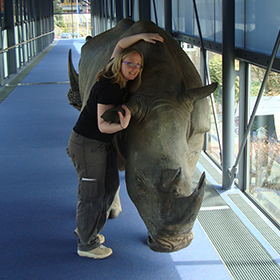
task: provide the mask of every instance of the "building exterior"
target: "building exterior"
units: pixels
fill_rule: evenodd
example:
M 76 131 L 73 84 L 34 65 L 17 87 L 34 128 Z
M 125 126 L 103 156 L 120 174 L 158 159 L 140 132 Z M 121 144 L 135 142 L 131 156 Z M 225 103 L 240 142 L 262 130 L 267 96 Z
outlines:
M 77 12 L 77 0 L 60 0 L 60 5 L 62 9 L 63 13 L 73 13 Z M 79 12 L 82 13 L 90 13 L 91 8 L 90 7 L 90 1 L 86 1 L 78 0 Z

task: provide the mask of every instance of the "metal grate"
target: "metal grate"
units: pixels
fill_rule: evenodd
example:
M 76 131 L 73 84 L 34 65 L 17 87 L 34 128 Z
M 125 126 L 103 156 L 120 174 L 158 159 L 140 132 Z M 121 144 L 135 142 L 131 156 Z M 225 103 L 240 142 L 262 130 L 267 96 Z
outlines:
M 242 212 L 247 218 L 255 227 L 270 244 L 279 255 L 280 253 L 280 238 L 267 224 L 248 204 L 240 194 L 231 194 L 227 196 L 236 204 L 236 205 Z
M 280 269 L 277 263 L 274 261 L 232 210 L 228 206 L 226 202 L 221 197 L 214 187 L 208 183 L 205 192 L 204 200 L 202 204 L 202 211 L 199 211 L 198 220 L 210 240 L 230 273 L 235 280 L 246 280 L 244 279 L 261 280 L 267 279 L 274 280 L 280 280 Z M 194 181 L 198 180 L 200 173 L 196 171 L 194 174 Z
M 280 267 L 274 262 L 263 248 L 239 219 L 232 210 L 228 210 L 202 211 L 199 213 L 198 220 L 206 233 L 226 266 L 234 279 L 238 280 L 241 279 L 263 280 L 265 279 L 276 280 L 280 280 Z

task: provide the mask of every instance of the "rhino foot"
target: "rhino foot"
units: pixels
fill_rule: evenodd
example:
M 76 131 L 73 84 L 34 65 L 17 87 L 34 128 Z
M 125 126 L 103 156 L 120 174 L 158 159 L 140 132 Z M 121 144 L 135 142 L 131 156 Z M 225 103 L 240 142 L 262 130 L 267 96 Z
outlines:
M 194 235 L 192 229 L 189 233 L 183 236 L 175 237 L 165 237 L 167 236 L 160 238 L 160 237 L 156 239 L 150 235 L 148 235 L 147 243 L 151 250 L 155 251 L 156 252 L 162 252 L 169 253 L 178 251 L 189 246 L 192 241 L 194 237 Z

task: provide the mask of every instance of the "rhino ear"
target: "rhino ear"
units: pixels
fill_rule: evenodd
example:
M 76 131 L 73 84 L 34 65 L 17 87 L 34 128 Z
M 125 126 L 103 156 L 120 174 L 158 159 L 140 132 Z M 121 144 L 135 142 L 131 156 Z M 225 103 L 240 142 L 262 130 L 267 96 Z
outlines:
M 121 107 L 123 106 L 117 106 L 115 107 L 110 109 L 104 112 L 101 117 L 107 122 L 115 123 L 119 123 L 120 122 L 118 112 L 120 111 L 124 116 L 125 110 Z M 132 101 L 130 101 L 124 104 L 125 105 L 126 105 L 131 112 L 132 117 L 133 117 L 137 114 L 138 110 L 139 107 L 137 103 Z
M 208 96 L 216 90 L 218 84 L 216 83 L 212 83 L 212 84 L 202 87 L 192 89 L 187 91 L 187 93 L 194 101 L 202 99 Z
M 117 106 L 117 107 L 112 108 L 104 112 L 101 117 L 107 122 L 114 123 L 118 123 L 120 122 L 118 113 L 119 111 L 123 113 L 121 114 L 124 114 L 124 110 L 121 106 Z

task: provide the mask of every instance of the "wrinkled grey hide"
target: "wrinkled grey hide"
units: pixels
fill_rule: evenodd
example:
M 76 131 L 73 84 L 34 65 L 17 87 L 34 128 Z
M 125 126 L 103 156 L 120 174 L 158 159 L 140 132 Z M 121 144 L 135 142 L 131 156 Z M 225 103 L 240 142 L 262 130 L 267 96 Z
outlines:
M 120 38 L 130 35 L 145 32 L 157 32 L 165 39 L 164 43 L 151 44 L 143 41 L 138 42 L 133 46 L 143 53 L 145 59 L 142 84 L 136 93 L 130 95 L 127 105 L 132 113 L 132 119 L 128 129 L 117 134 L 115 143 L 118 150 L 121 165 L 119 169 L 125 169 L 127 190 L 130 197 L 134 203 L 148 230 L 148 244 L 152 250 L 162 252 L 170 252 L 179 250 L 189 245 L 193 238 L 193 233 L 192 229 L 203 198 L 205 182 L 205 177 L 203 173 L 196 189 L 192 193 L 192 182 L 193 172 L 202 148 L 204 133 L 210 129 L 209 116 L 209 106 L 206 97 L 216 89 L 216 83 L 206 87 L 202 87 L 200 76 L 192 63 L 176 41 L 153 23 L 149 21 L 142 21 L 135 23 L 131 20 L 123 20 L 116 27 L 89 40 L 83 45 L 79 67 L 79 75 L 75 72 L 70 59 L 69 72 L 72 90 L 80 92 L 82 105 L 85 105 L 91 88 L 95 82 L 96 73 L 108 62 L 114 47 Z M 104 113 L 103 118 L 108 121 L 118 121 L 118 116 L 116 112 L 120 108 L 116 108 Z

